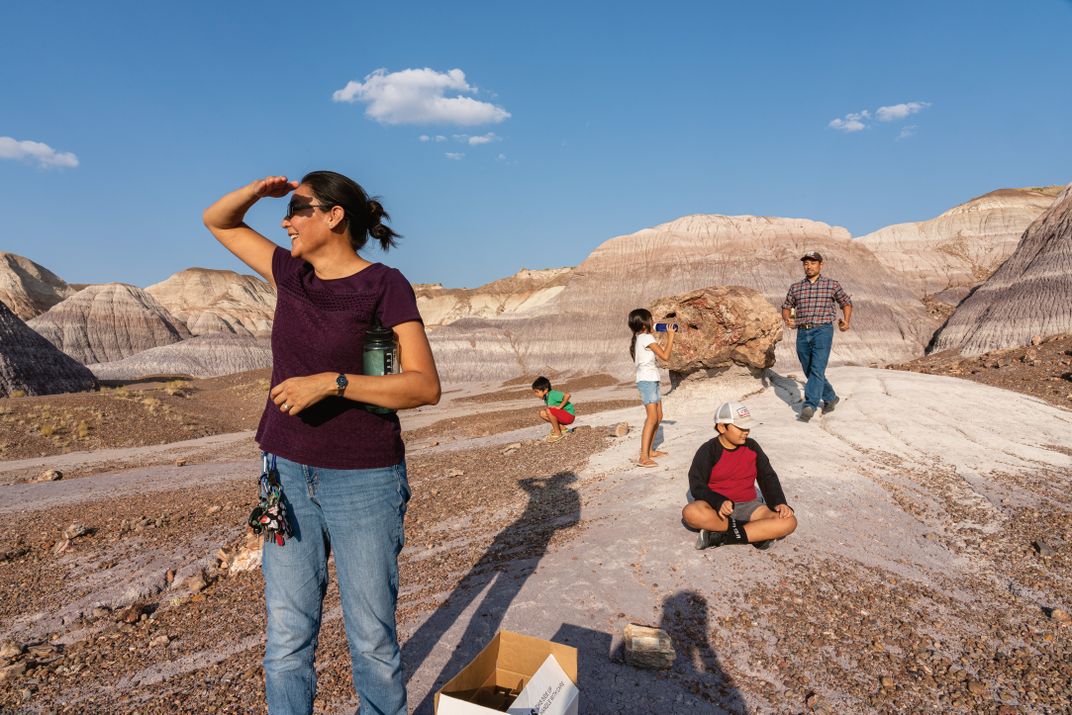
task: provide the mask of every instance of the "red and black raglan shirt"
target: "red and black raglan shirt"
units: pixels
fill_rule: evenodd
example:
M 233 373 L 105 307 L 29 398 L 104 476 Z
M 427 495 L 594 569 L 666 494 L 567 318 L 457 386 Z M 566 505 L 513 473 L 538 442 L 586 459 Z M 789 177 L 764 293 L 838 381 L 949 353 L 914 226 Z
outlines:
M 744 445 L 732 450 L 725 449 L 717 437 L 708 441 L 697 450 L 689 471 L 690 491 L 694 499 L 704 501 L 717 511 L 727 499 L 735 504 L 750 501 L 756 498 L 755 484 L 758 482 L 767 506 L 772 509 L 786 501 L 779 479 L 762 449 L 754 439 L 748 438 Z

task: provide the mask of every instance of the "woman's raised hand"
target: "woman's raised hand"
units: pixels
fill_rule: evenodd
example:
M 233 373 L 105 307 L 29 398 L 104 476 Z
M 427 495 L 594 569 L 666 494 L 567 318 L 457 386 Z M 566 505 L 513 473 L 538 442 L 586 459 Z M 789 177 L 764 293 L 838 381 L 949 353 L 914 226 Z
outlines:
M 253 191 L 254 195 L 258 197 L 268 197 L 277 198 L 285 196 L 299 186 L 299 182 L 295 181 L 288 181 L 285 176 L 269 176 L 262 179 L 257 180 L 251 183 L 250 187 Z

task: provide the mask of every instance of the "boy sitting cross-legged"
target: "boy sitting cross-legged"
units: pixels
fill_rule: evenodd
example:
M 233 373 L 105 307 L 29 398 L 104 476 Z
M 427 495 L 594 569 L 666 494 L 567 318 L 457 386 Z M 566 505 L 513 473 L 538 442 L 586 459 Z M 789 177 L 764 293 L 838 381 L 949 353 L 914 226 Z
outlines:
M 757 424 L 745 406 L 738 402 L 725 402 L 715 412 L 715 427 L 719 435 L 698 448 L 689 472 L 690 491 L 694 500 L 683 508 L 682 517 L 688 526 L 699 531 L 696 548 L 701 549 L 729 544 L 751 544 L 765 550 L 777 539 L 783 538 L 795 530 L 797 522 L 792 509 L 787 505 L 779 480 L 766 455 L 756 441 L 749 438 L 750 429 Z M 755 486 L 758 480 L 761 494 L 757 494 Z
M 564 436 L 561 427 L 571 425 L 575 419 L 575 408 L 569 400 L 571 394 L 552 389 L 549 379 L 541 375 L 533 382 L 532 387 L 534 394 L 544 402 L 546 407 L 538 412 L 540 419 L 551 424 L 551 432 L 544 440 L 549 443 L 557 442 Z

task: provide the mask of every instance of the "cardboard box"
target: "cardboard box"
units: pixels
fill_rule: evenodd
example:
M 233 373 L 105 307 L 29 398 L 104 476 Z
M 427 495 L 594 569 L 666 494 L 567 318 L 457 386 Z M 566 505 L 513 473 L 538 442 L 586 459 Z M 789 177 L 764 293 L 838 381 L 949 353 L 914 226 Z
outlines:
M 577 715 L 579 698 L 577 683 L 577 651 L 572 647 L 508 631 L 500 631 L 482 651 L 435 695 L 435 715 L 484 715 L 505 712 L 515 715 Z

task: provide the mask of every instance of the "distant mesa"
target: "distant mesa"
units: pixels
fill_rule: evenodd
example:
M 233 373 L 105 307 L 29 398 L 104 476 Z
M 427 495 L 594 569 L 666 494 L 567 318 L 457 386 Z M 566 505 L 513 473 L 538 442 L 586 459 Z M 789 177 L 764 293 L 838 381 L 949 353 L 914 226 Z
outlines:
M 175 274 L 163 281 L 144 289 L 184 325 L 194 336 L 218 333 L 230 333 L 239 335 L 264 336 L 270 335 L 275 308 L 276 294 L 268 283 L 254 276 L 240 274 L 233 271 L 198 268 L 191 268 Z
M 856 239 L 871 250 L 882 264 L 901 279 L 916 297 L 925 301 L 945 319 L 970 290 L 988 278 L 1014 251 L 1024 230 L 1051 206 L 1062 187 L 1036 187 L 1017 189 L 1000 189 L 963 203 L 930 220 L 891 225 Z
M 993 275 L 960 304 L 934 338 L 927 352 L 957 349 L 964 355 L 977 355 L 993 350 L 1027 345 L 1036 336 L 1043 338 L 1072 331 L 1072 184 L 1070 184 L 1044 213 L 1027 228 L 1013 253 Z
M 0 300 L 0 398 L 19 394 L 40 395 L 98 389 L 97 379 L 87 368 L 59 350 L 52 344 L 31 329 Z
M 554 296 L 523 314 L 491 318 L 465 318 L 441 327 L 430 336 L 445 376 L 460 380 L 492 379 L 502 375 L 538 374 L 546 370 L 574 374 L 605 372 L 625 378 L 633 371 L 628 352 L 630 334 L 625 322 L 630 309 L 649 305 L 657 298 L 712 286 L 743 286 L 760 292 L 775 310 L 780 307 L 790 284 L 803 277 L 799 258 L 808 250 L 820 250 L 825 258 L 825 274 L 838 279 L 853 299 L 857 318 L 851 331 L 835 337 L 832 364 L 885 364 L 919 356 L 937 324 L 921 303 L 864 245 L 851 239 L 846 229 L 811 220 L 747 216 L 693 215 L 603 242 L 584 262 L 569 273 L 566 282 Z M 795 370 L 797 361 L 791 338 L 776 347 L 777 366 Z
M 527 313 L 541 307 L 553 299 L 563 290 L 573 271 L 571 267 L 537 270 L 523 269 L 516 274 L 473 289 L 459 288 L 445 288 L 440 284 L 414 284 L 414 288 L 422 318 L 426 326 L 433 327 L 448 324 L 464 318 L 481 318 L 510 317 Z
M 50 271 L 31 260 L 12 253 L 0 252 L 0 301 L 4 302 L 13 313 L 25 321 L 43 313 L 64 299 L 74 294 L 76 290 Z
M 29 326 L 62 351 L 84 364 L 115 361 L 151 348 L 169 344 L 190 337 L 190 331 L 144 290 L 126 284 L 111 283 L 89 286 L 62 301 L 41 315 L 28 322 Z
M 190 338 L 183 341 L 146 350 L 117 361 L 88 365 L 89 369 L 101 380 L 130 380 L 150 376 L 186 376 L 196 378 L 214 377 L 272 366 L 270 342 L 268 338 L 259 338 L 248 335 L 218 333 Z

